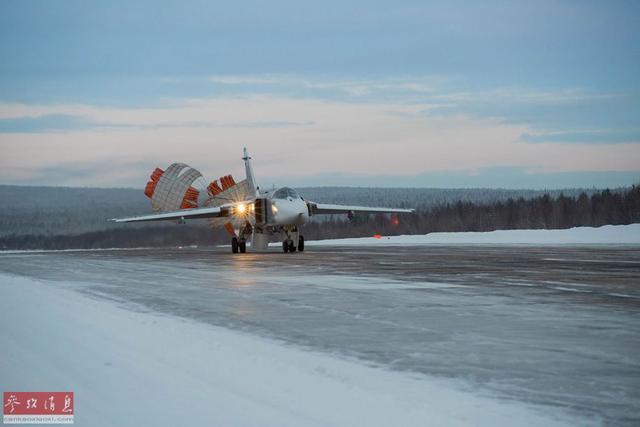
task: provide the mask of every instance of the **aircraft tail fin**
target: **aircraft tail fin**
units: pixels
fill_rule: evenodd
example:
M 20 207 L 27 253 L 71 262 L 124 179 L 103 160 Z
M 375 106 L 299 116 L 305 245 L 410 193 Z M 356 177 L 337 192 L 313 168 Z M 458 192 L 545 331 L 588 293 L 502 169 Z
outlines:
M 249 188 L 249 192 L 253 193 L 256 197 L 259 195 L 253 172 L 253 169 L 251 163 L 251 158 L 248 153 L 246 146 L 243 151 L 243 159 L 245 163 L 246 179 Z

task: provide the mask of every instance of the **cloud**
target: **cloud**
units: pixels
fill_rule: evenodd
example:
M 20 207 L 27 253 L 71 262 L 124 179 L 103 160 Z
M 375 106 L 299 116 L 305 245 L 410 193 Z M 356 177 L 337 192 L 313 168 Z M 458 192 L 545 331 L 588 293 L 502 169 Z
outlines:
M 327 92 L 338 91 L 345 95 L 362 96 L 374 95 L 386 98 L 393 96 L 404 97 L 408 95 L 421 95 L 423 101 L 457 105 L 481 103 L 556 104 L 566 104 L 628 97 L 628 93 L 594 91 L 580 88 L 560 88 L 552 90 L 517 86 L 492 87 L 470 90 L 460 89 L 465 85 L 465 81 L 459 78 L 438 75 L 368 78 L 355 79 L 351 78 L 302 76 L 293 74 L 231 74 L 227 75 L 211 75 L 208 80 L 215 85 L 228 86 L 233 90 L 243 92 L 244 90 L 255 91 L 261 89 L 281 92 L 297 92 L 302 89 L 315 89 L 318 96 L 323 91 Z
M 0 109 L 0 117 L 33 117 L 63 115 L 82 117 L 90 123 L 100 123 L 101 128 L 81 127 L 63 132 L 17 133 L 0 133 L 0 183 L 33 182 L 40 170 L 77 169 L 77 165 L 103 163 L 111 167 L 91 175 L 91 167 L 87 173 L 64 180 L 57 174 L 57 181 L 44 180 L 50 184 L 111 186 L 129 184 L 137 186 L 155 166 L 164 167 L 175 161 L 183 161 L 199 169 L 209 178 L 232 172 L 240 177 L 244 174 L 239 157 L 243 146 L 248 146 L 255 160 L 256 172 L 261 176 L 287 176 L 320 175 L 328 172 L 375 177 L 384 176 L 415 176 L 426 173 L 450 173 L 506 167 L 523 168 L 538 174 L 587 171 L 600 172 L 626 172 L 639 170 L 640 152 L 637 144 L 621 143 L 611 145 L 538 142 L 534 144 L 522 140 L 522 134 L 537 135 L 529 126 L 466 114 L 428 115 L 430 104 L 385 102 L 349 102 L 338 100 L 259 95 L 175 100 L 148 108 L 121 108 L 86 105 L 45 105 L 3 104 Z M 136 162 L 136 170 L 129 170 L 131 162 Z
M 532 143 L 551 142 L 588 144 L 592 143 L 607 144 L 632 143 L 640 144 L 640 129 L 629 129 L 617 130 L 605 129 L 603 130 L 593 130 L 581 131 L 559 132 L 535 133 L 522 133 L 521 138 L 524 142 Z
M 153 123 L 136 123 L 132 121 L 128 123 L 109 121 L 100 121 L 91 117 L 68 114 L 43 114 L 45 115 L 4 118 L 0 118 L 0 134 L 29 133 L 68 132 L 83 130 L 95 130 L 99 131 L 125 129 L 196 128 L 278 128 L 311 126 L 314 122 L 272 121 L 249 121 L 223 122 L 214 120 L 206 121 L 178 121 L 168 122 L 164 121 Z M 92 114 L 89 108 L 86 114 Z M 102 120 L 108 120 L 107 116 Z M 54 106 L 53 110 L 58 109 Z
M 575 88 L 552 90 L 536 89 L 525 87 L 500 87 L 473 91 L 452 91 L 448 93 L 438 93 L 432 97 L 449 103 L 458 103 L 463 104 L 480 102 L 485 103 L 489 102 L 494 103 L 506 103 L 510 105 L 514 103 L 523 104 L 563 104 L 617 98 L 624 96 L 623 94 L 606 92 L 596 92 Z
M 272 93 L 286 94 L 290 95 L 295 94 L 315 95 L 317 97 L 326 97 L 341 96 L 349 98 L 404 96 L 411 94 L 422 94 L 434 92 L 442 86 L 447 79 L 440 76 L 422 76 L 392 77 L 373 79 L 351 79 L 312 77 L 305 77 L 297 75 L 277 74 L 266 74 L 264 75 L 214 75 L 209 77 L 209 81 L 216 85 L 225 87 L 229 90 Z
M 283 84 L 291 82 L 291 78 L 284 75 L 275 75 L 264 74 L 260 75 L 213 75 L 208 78 L 212 83 L 228 85 L 264 85 Z
M 474 88 L 461 77 L 435 75 L 355 78 L 332 76 L 288 74 L 220 74 L 202 78 L 181 77 L 178 85 L 160 84 L 153 93 L 166 95 L 135 104 L 137 108 L 119 108 L 130 111 L 135 110 L 135 115 L 141 119 L 144 112 L 148 112 L 148 120 L 137 122 L 135 126 L 182 127 L 258 126 L 261 122 L 267 127 L 308 126 L 313 120 L 296 121 L 282 116 L 273 121 L 261 118 L 245 120 L 236 117 L 231 121 L 220 120 L 215 116 L 195 118 L 199 113 L 194 110 L 192 118 L 170 119 L 159 123 L 153 118 L 158 110 L 182 106 L 190 94 L 199 94 L 191 99 L 255 99 L 260 97 L 378 105 L 422 105 L 422 110 L 406 112 L 395 109 L 388 114 L 405 114 L 441 117 L 465 116 L 493 120 L 528 128 L 522 141 L 560 143 L 570 142 L 568 136 L 564 139 L 559 135 L 571 132 L 583 134 L 582 143 L 613 143 L 628 142 L 615 134 L 634 134 L 640 119 L 640 94 L 633 91 L 617 92 L 578 88 L 538 88 L 515 86 Z M 51 114 L 78 116 L 75 120 L 53 122 L 35 121 L 0 123 L 0 131 L 26 131 L 30 128 L 68 130 L 84 127 L 107 128 L 131 126 L 129 117 L 112 121 L 111 115 L 99 116 L 106 108 L 95 105 L 65 103 L 46 105 L 0 104 L 0 119 L 35 117 Z M 603 132 L 599 137 L 611 136 L 611 140 L 586 137 L 594 129 L 612 129 L 616 132 Z M 136 82 L 135 88 L 143 87 L 145 82 Z M 171 87 L 170 92 L 162 92 L 167 86 Z M 554 137 L 543 139 L 544 133 Z
M 640 94 L 633 91 L 606 91 L 575 87 L 561 88 L 538 88 L 518 86 L 488 87 L 474 88 L 462 79 L 449 76 L 413 76 L 352 79 L 348 78 L 276 74 L 261 75 L 227 75 L 213 76 L 210 80 L 219 92 L 227 96 L 251 96 L 257 94 L 361 103 L 417 104 L 425 106 L 423 110 L 414 114 L 445 117 L 463 115 L 497 120 L 518 125 L 524 125 L 533 130 L 521 139 L 528 142 L 541 141 L 559 143 L 569 142 L 600 143 L 636 142 L 635 137 L 626 138 L 620 135 L 637 135 L 637 124 L 640 119 Z M 613 129 L 612 132 L 593 133 L 593 129 Z
M 525 167 L 494 167 L 486 168 L 451 171 L 443 171 L 431 172 L 413 175 L 388 175 L 384 176 L 341 173 L 329 173 L 316 175 L 263 177 L 263 183 L 272 184 L 276 186 L 293 186 L 297 188 L 312 186 L 321 186 L 383 187 L 390 188 L 396 187 L 430 188 L 477 188 L 544 189 L 583 188 L 603 187 L 614 188 L 627 186 L 640 183 L 640 171 L 596 171 L 560 172 L 537 172 Z
M 78 130 L 92 127 L 91 123 L 79 116 L 64 114 L 48 114 L 40 116 L 30 117 L 26 116 L 22 117 L 0 119 L 0 133 L 25 133 L 52 132 L 64 130 Z

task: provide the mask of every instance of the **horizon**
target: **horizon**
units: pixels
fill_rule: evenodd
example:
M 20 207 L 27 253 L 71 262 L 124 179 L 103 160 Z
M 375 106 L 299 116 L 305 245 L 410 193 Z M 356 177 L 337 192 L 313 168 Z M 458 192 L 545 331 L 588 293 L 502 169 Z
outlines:
M 520 188 L 498 187 L 391 187 L 369 186 L 338 186 L 334 185 L 322 186 L 317 185 L 311 186 L 286 186 L 297 190 L 302 189 L 371 189 L 392 190 L 477 190 L 504 191 L 514 192 L 521 191 L 544 192 L 548 191 L 556 193 L 564 190 L 573 191 L 581 190 L 598 191 L 613 190 L 611 191 L 630 189 L 634 187 L 640 186 L 640 183 L 636 182 L 631 184 L 614 187 L 571 187 L 549 188 Z M 125 190 L 140 191 L 143 195 L 143 189 L 135 187 L 110 187 L 88 186 L 50 185 L 43 184 L 39 185 L 29 184 L 4 184 L 0 183 L 0 187 L 44 188 L 79 189 L 114 190 Z M 278 189 L 284 186 L 277 186 L 273 187 L 268 186 L 270 192 L 272 188 Z

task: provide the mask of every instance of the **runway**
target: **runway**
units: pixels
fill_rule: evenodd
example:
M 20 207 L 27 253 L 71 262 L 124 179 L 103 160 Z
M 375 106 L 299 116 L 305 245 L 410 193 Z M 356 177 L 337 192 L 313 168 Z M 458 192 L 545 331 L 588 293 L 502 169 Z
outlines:
M 147 310 L 277 339 L 297 347 L 356 359 L 374 366 L 456 380 L 479 393 L 490 393 L 506 400 L 515 400 L 561 410 L 607 423 L 632 425 L 640 422 L 640 247 L 628 246 L 554 247 L 505 246 L 335 246 L 310 247 L 303 253 L 230 254 L 228 248 L 202 249 L 116 250 L 0 254 L 0 272 L 57 282 L 60 286 L 97 299 L 107 299 L 131 310 Z

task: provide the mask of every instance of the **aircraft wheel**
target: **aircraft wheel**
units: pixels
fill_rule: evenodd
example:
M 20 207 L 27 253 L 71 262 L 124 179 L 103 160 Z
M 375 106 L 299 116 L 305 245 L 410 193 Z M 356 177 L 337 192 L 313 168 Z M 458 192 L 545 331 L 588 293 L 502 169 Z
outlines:
M 238 239 L 235 237 L 233 237 L 231 242 L 232 252 L 233 254 L 238 253 L 239 247 Z
M 297 248 L 299 252 L 303 252 L 304 250 L 304 238 L 301 234 L 299 237 L 298 246 L 298 248 Z
M 288 241 L 283 241 L 283 252 L 286 253 L 289 251 L 289 246 Z
M 240 253 L 245 253 L 246 251 L 246 240 L 245 242 L 244 240 L 239 242 L 239 249 Z
M 293 241 L 289 241 L 288 244 L 288 251 L 292 253 L 296 251 L 296 247 L 294 245 Z

